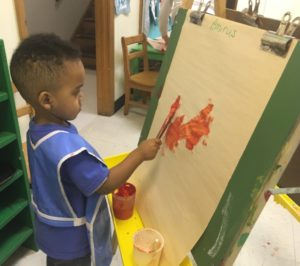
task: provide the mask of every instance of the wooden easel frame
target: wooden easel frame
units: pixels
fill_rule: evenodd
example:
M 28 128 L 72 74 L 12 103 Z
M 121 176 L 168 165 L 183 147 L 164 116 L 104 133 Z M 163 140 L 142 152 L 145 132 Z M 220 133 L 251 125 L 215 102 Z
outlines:
M 300 141 L 300 107 L 298 103 L 300 96 L 300 91 L 297 87 L 300 82 L 300 77 L 295 69 L 299 69 L 300 47 L 299 41 L 270 99 L 260 120 L 257 125 L 251 138 L 230 180 L 214 214 L 209 223 L 204 233 L 193 248 L 192 253 L 196 262 L 202 265 L 232 265 L 240 249 L 243 245 L 265 204 L 264 192 L 268 189 L 275 186 L 284 170 L 281 166 L 290 160 Z M 158 80 L 151 99 L 150 108 L 143 127 L 140 140 L 147 139 L 158 103 L 159 97 L 163 88 L 183 25 L 186 19 L 187 9 L 180 9 L 175 22 L 167 52 L 163 62 Z M 230 225 L 230 229 L 224 231 L 222 225 L 225 220 Z M 265 138 L 271 134 L 273 138 Z M 226 210 L 226 218 L 223 210 Z M 222 241 L 219 240 L 222 234 Z

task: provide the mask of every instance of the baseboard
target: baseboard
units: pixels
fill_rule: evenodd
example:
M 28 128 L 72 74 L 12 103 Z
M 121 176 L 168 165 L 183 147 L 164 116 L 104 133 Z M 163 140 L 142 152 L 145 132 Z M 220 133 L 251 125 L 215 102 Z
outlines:
M 117 99 L 114 103 L 114 113 L 121 109 L 123 106 L 125 102 L 125 95 L 123 95 Z

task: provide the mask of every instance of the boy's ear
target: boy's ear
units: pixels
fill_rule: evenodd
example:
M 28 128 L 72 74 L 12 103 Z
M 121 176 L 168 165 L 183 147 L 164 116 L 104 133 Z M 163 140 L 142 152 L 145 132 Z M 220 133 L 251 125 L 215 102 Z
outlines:
M 54 100 L 53 96 L 51 95 L 52 94 L 46 91 L 43 91 L 39 93 L 38 100 L 39 104 L 45 109 L 47 110 L 51 110 Z

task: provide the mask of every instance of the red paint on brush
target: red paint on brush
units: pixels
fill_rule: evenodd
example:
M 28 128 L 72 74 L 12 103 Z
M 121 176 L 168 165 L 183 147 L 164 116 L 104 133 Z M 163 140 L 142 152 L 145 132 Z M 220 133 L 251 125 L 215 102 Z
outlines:
M 182 125 L 184 116 L 176 117 L 173 123 L 171 123 L 166 133 L 165 142 L 168 148 L 172 151 L 174 151 L 174 148 L 177 147 L 180 140 L 185 140 L 187 149 L 192 150 L 199 142 L 203 136 L 208 136 L 210 132 L 210 125 L 213 120 L 210 114 L 213 109 L 213 104 L 208 104 L 205 108 L 200 111 L 196 116 L 186 123 Z M 207 142 L 203 139 L 202 144 L 206 146 Z
M 163 135 L 165 131 L 169 126 L 171 122 L 171 121 L 180 105 L 180 96 L 177 96 L 176 100 L 175 101 L 171 106 L 169 113 L 165 119 L 156 137 L 160 139 Z

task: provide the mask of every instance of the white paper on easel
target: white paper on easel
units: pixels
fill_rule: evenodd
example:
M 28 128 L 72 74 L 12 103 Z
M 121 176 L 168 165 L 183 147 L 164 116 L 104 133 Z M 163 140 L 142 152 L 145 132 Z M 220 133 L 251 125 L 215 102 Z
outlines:
M 262 30 L 212 16 L 206 15 L 201 26 L 190 24 L 188 15 L 182 31 L 155 115 L 149 134 L 149 138 L 155 137 L 176 97 L 181 95 L 181 105 L 175 116 L 184 115 L 183 123 L 187 123 L 209 104 L 214 104 L 211 114 L 213 118 L 208 136 L 203 138 L 192 150 L 187 149 L 184 140 L 179 141 L 178 145 L 172 152 L 164 145 L 163 150 L 155 160 L 142 164 L 135 173 L 131 180 L 137 187 L 137 207 L 145 226 L 154 228 L 161 232 L 165 239 L 165 246 L 160 265 L 178 265 L 199 239 L 209 222 L 243 153 L 256 126 L 269 100 L 293 49 L 294 43 L 290 49 L 289 54 L 284 58 L 262 51 L 259 47 Z M 230 225 L 226 224 L 226 213 L 230 208 L 230 199 L 224 211 L 223 231 Z M 210 249 L 212 257 L 217 251 L 217 245 Z

